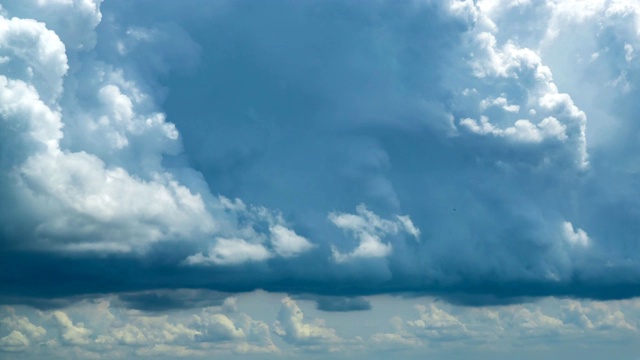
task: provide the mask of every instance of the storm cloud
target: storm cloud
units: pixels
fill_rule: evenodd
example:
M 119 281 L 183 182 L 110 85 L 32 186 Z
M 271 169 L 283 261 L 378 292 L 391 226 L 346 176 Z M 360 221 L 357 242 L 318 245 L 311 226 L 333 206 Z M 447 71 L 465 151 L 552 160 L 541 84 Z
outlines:
M 185 290 L 233 293 L 260 290 L 318 297 L 318 309 L 330 311 L 365 310 L 371 305 L 357 296 L 388 294 L 431 295 L 462 305 L 507 304 L 547 296 L 599 299 L 625 299 L 640 295 L 640 189 L 637 185 L 637 88 L 640 9 L 634 1 L 602 1 L 579 7 L 572 2 L 447 1 L 357 3 L 345 1 L 204 2 L 170 3 L 111 1 L 33 1 L 3 3 L 0 16 L 0 302 L 49 308 L 114 293 L 126 307 L 151 311 L 219 305 L 224 297 L 203 300 Z M 288 342 L 305 340 L 290 334 L 299 326 L 286 312 L 295 312 L 295 303 L 287 297 L 277 331 Z M 5 341 L 19 347 L 25 340 L 16 333 Z M 323 337 L 333 339 L 330 331 L 318 326 Z M 60 326 L 75 326 L 59 315 Z M 421 318 L 433 310 L 420 308 Z

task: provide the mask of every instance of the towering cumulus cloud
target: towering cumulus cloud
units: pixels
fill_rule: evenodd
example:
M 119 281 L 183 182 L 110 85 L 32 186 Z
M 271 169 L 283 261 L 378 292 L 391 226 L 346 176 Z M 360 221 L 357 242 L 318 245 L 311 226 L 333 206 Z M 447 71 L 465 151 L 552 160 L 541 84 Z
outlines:
M 407 356 L 492 353 L 491 341 L 505 354 L 521 346 L 543 349 L 544 340 L 558 335 L 577 342 L 593 339 L 637 340 L 640 287 L 640 217 L 638 97 L 640 93 L 640 6 L 636 0 L 526 0 L 370 1 L 228 1 L 23 0 L 0 2 L 0 305 L 0 353 L 23 358 L 156 357 L 265 356 L 269 358 L 323 352 L 363 358 L 373 351 Z

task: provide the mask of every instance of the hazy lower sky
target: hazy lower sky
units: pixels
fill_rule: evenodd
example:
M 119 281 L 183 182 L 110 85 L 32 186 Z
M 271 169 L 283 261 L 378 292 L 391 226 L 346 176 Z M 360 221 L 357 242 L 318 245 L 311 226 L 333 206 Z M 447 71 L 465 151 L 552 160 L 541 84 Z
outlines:
M 0 0 L 0 359 L 196 359 L 203 358 L 294 359 L 640 359 L 640 3 L 636 0 L 370 0 L 227 1 L 223 0 Z

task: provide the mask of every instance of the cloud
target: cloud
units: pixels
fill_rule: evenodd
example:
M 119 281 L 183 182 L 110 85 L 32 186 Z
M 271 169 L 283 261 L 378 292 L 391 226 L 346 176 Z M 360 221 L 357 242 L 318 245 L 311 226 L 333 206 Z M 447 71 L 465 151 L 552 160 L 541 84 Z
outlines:
M 565 131 L 566 127 L 558 122 L 554 117 L 548 117 L 542 120 L 539 124 L 535 125 L 526 119 L 522 119 L 515 121 L 514 126 L 504 129 L 500 129 L 491 124 L 487 117 L 481 116 L 479 125 L 475 119 L 466 118 L 461 120 L 460 124 L 475 133 L 482 135 L 490 134 L 499 137 L 506 137 L 517 142 L 532 143 L 539 143 L 549 137 L 554 137 L 558 140 L 562 141 L 567 138 Z
M 221 204 L 229 211 L 238 217 L 238 227 L 231 229 L 233 235 L 245 238 L 216 238 L 215 244 L 210 247 L 206 255 L 200 252 L 187 258 L 185 262 L 190 265 L 236 265 L 248 262 L 260 262 L 274 257 L 289 258 L 295 257 L 312 250 L 314 246 L 310 241 L 286 227 L 287 224 L 280 213 L 269 210 L 263 207 L 247 206 L 239 199 L 232 200 L 220 197 Z M 268 230 L 259 231 L 260 227 L 268 225 Z
M 31 0 L 3 5 L 0 20 L 0 194 L 0 271 L 2 302 L 62 307 L 97 294 L 114 293 L 130 308 L 160 312 L 216 304 L 217 296 L 208 303 L 197 295 L 167 295 L 175 289 L 209 289 L 227 292 L 261 289 L 344 299 L 388 293 L 433 294 L 456 304 L 503 305 L 549 295 L 605 299 L 637 296 L 640 276 L 634 235 L 639 229 L 637 195 L 637 83 L 640 67 L 636 64 L 638 5 L 627 1 L 594 2 L 583 6 L 560 2 L 451 1 L 396 4 L 387 0 L 365 7 L 344 2 L 252 4 L 248 2 L 152 6 L 147 3 Z M 367 308 L 360 300 L 321 300 L 319 309 Z M 144 351 L 166 349 L 156 343 Z M 167 351 L 183 351 L 177 343 Z M 527 319 L 540 317 L 532 310 Z
M 277 254 L 285 258 L 295 256 L 301 253 L 311 250 L 314 246 L 307 239 L 298 235 L 293 231 L 281 225 L 274 225 L 276 226 L 270 227 L 271 241 Z
M 89 343 L 89 336 L 94 332 L 91 330 L 86 328 L 83 323 L 74 324 L 67 314 L 61 311 L 54 311 L 52 315 L 57 322 L 60 328 L 63 341 L 71 345 L 81 345 Z
M 0 338 L 0 349 L 11 352 L 17 352 L 25 350 L 30 344 L 29 340 L 19 331 L 14 330 L 8 335 Z
M 547 298 L 537 303 L 487 307 L 466 307 L 458 308 L 437 302 L 419 303 L 415 307 L 419 314 L 418 319 L 406 320 L 395 316 L 390 322 L 394 331 L 377 333 L 369 339 L 373 346 L 382 349 L 400 349 L 410 347 L 421 347 L 449 349 L 456 348 L 465 348 L 478 353 L 488 350 L 486 345 L 490 344 L 494 351 L 503 346 L 517 346 L 519 350 L 526 348 L 533 349 L 538 346 L 552 346 L 556 343 L 613 337 L 626 338 L 638 332 L 626 319 L 623 313 L 618 310 L 621 303 L 613 302 L 609 303 L 551 299 Z M 618 324 L 611 327 L 597 327 L 590 321 L 607 318 Z M 627 313 L 632 312 L 631 308 L 627 308 Z
M 148 172 L 146 180 L 131 174 L 123 168 L 84 151 L 67 151 L 61 143 L 65 124 L 60 106 L 62 89 L 63 78 L 68 70 L 66 48 L 57 35 L 43 24 L 32 20 L 11 19 L 1 18 L 5 25 L 3 38 L 11 59 L 8 64 L 19 70 L 9 72 L 18 78 L 0 78 L 2 89 L 2 110 L 8 130 L 25 129 L 15 140 L 5 146 L 13 145 L 12 154 L 17 150 L 17 156 L 3 167 L 11 177 L 2 190 L 16 192 L 15 201 L 26 211 L 35 215 L 34 232 L 24 235 L 28 238 L 27 247 L 35 242 L 53 249 L 79 251 L 125 252 L 143 249 L 151 242 L 177 236 L 203 234 L 211 231 L 214 225 L 199 194 L 195 194 L 174 180 L 170 174 L 161 170 Z M 115 150 L 129 145 L 128 133 L 139 134 L 160 129 L 160 135 L 175 140 L 178 134 L 172 124 L 165 123 L 163 115 L 155 113 L 147 117 L 136 114 L 133 106 L 140 102 L 135 89 L 130 87 L 128 95 L 122 92 L 123 88 L 113 84 L 104 84 L 94 96 L 104 107 L 105 113 L 102 117 L 94 119 L 96 125 L 114 123 L 125 132 L 104 133 Z M 135 237 L 136 243 L 128 242 Z
M 38 20 L 43 21 L 47 26 L 58 34 L 70 50 L 88 51 L 95 47 L 96 39 L 95 27 L 102 21 L 102 15 L 100 8 L 101 0 L 46 1 L 36 0 L 27 0 L 17 3 L 3 4 L 3 8 L 13 15 L 20 17 L 28 17 L 37 14 Z
M 230 239 L 218 238 L 216 244 L 211 249 L 206 257 L 199 253 L 187 258 L 187 264 L 197 264 L 211 262 L 216 264 L 229 265 L 240 264 L 249 261 L 263 261 L 272 256 L 269 252 L 262 244 L 252 244 L 240 239 Z
M 420 337 L 425 337 L 431 340 L 442 341 L 454 341 L 462 338 L 466 338 L 470 336 L 469 332 L 464 324 L 460 322 L 457 318 L 432 304 L 427 307 L 423 305 L 416 305 L 416 309 L 420 312 L 420 319 L 408 321 L 407 324 L 414 334 Z
M 45 102 L 50 102 L 60 96 L 62 89 L 63 77 L 67 72 L 68 68 L 65 46 L 56 33 L 48 29 L 45 24 L 31 19 L 8 18 L 2 17 L 2 22 L 0 36 L 0 42 L 3 46 L 3 56 L 6 60 L 2 65 L 7 72 L 26 78 L 37 84 L 37 91 Z M 4 104 L 17 103 L 15 100 L 8 102 Z
M 317 297 L 316 302 L 316 307 L 318 310 L 330 312 L 339 312 L 360 311 L 371 310 L 372 308 L 371 303 L 367 300 L 363 298 L 330 297 L 322 296 L 324 297 Z
M 185 289 L 177 289 L 175 290 L 160 290 L 123 294 L 118 295 L 118 299 L 128 308 L 150 312 L 158 312 L 212 306 L 221 306 L 229 295 L 213 291 Z
M 328 346 L 342 342 L 342 340 L 336 334 L 335 330 L 324 326 L 320 320 L 310 323 L 304 321 L 304 314 L 293 299 L 286 297 L 281 300 L 282 304 L 278 313 L 278 319 L 274 324 L 274 332 L 288 342 L 300 346 L 306 346 L 314 348 L 318 348 L 321 346 Z
M 272 353 L 280 351 L 272 342 L 269 327 L 262 321 L 254 319 L 236 309 L 235 298 L 230 298 L 218 306 L 173 309 L 162 314 L 128 309 L 113 305 L 109 297 L 76 303 L 62 310 L 53 310 L 42 312 L 32 312 L 24 309 L 8 309 L 9 315 L 2 320 L 2 332 L 7 331 L 7 335 L 0 336 L 3 351 L 22 351 L 27 356 L 45 357 L 75 354 L 84 358 L 94 357 L 98 354 L 110 357 L 127 357 L 159 355 L 166 356 L 201 356 L 261 353 Z M 165 353 L 160 354 L 159 349 L 165 349 Z
M 27 317 L 16 315 L 10 308 L 11 315 L 1 320 L 0 321 L 2 324 L 13 331 L 17 331 L 21 334 L 27 334 L 32 338 L 37 340 L 42 338 L 47 334 L 46 330 L 42 327 L 31 323 Z
M 327 320 L 309 319 L 297 302 L 288 297 L 261 292 L 238 298 L 229 298 L 220 306 L 176 309 L 160 314 L 121 308 L 109 296 L 80 302 L 61 310 L 36 311 L 24 306 L 0 309 L 4 318 L 0 332 L 1 352 L 20 352 L 24 358 L 63 357 L 117 357 L 158 356 L 169 359 L 184 357 L 247 357 L 312 356 L 322 351 L 327 356 L 368 357 L 383 352 L 382 358 L 392 352 L 410 357 L 431 353 L 435 356 L 449 356 L 454 353 L 471 352 L 489 357 L 519 351 L 537 352 L 541 347 L 560 350 L 595 342 L 604 347 L 607 341 L 614 341 L 610 346 L 617 349 L 632 344 L 637 336 L 638 299 L 606 302 L 550 298 L 544 298 L 534 303 L 484 307 L 455 306 L 430 297 L 407 299 L 375 296 L 368 298 L 375 306 L 371 311 L 336 314 L 325 313 Z M 278 318 L 271 326 L 253 315 L 263 318 Z M 275 341 L 270 336 L 273 331 L 285 341 Z M 347 321 L 367 326 L 351 326 L 343 321 Z
M 332 256 L 335 261 L 339 263 L 348 261 L 355 258 L 370 258 L 385 257 L 391 254 L 393 248 L 390 243 L 383 243 L 381 238 L 387 235 L 394 235 L 404 231 L 418 239 L 420 232 L 413 224 L 411 220 L 408 216 L 397 216 L 397 220 L 393 221 L 380 218 L 374 213 L 370 211 L 361 203 L 356 209 L 356 214 L 330 213 L 329 220 L 337 227 L 345 231 L 351 232 L 359 241 L 358 246 L 349 253 L 345 254 L 341 253 L 336 246 L 332 246 Z
M 569 243 L 574 246 L 589 246 L 590 240 L 587 234 L 584 230 L 580 229 L 574 230 L 573 225 L 569 222 L 563 222 L 563 231 L 566 238 Z

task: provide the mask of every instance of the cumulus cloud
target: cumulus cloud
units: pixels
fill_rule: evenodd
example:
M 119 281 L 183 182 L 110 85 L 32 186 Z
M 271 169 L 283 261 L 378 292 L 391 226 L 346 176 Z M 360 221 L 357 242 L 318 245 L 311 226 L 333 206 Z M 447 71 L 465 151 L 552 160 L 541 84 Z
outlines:
M 94 332 L 86 327 L 83 323 L 74 324 L 67 314 L 61 311 L 55 311 L 52 315 L 57 322 L 61 331 L 61 335 L 64 342 L 73 345 L 81 345 L 90 343 L 89 336 Z
M 36 217 L 33 234 L 22 234 L 52 249 L 111 252 L 130 251 L 145 248 L 147 244 L 165 238 L 202 235 L 212 231 L 214 223 L 199 194 L 193 193 L 160 168 L 144 173 L 145 179 L 84 150 L 70 151 L 60 144 L 66 131 L 63 113 L 67 114 L 67 99 L 61 99 L 63 81 L 68 69 L 66 48 L 56 33 L 48 29 L 45 24 L 31 19 L 3 18 L 3 40 L 10 60 L 3 65 L 13 68 L 1 79 L 3 124 L 7 136 L 15 137 L 3 150 L 17 155 L 3 167 L 10 177 L 3 187 L 5 191 L 14 191 L 20 207 L 26 207 Z M 129 145 L 128 134 L 138 135 L 160 129 L 159 135 L 174 141 L 178 135 L 172 124 L 165 123 L 163 114 L 137 115 L 134 105 L 142 95 L 133 86 L 128 94 L 123 93 L 123 88 L 113 84 L 105 84 L 93 95 L 102 105 L 104 116 L 88 120 L 98 127 L 114 123 L 120 132 L 99 131 L 100 136 L 109 139 L 111 147 L 116 150 Z
M 381 218 L 371 211 L 367 209 L 365 205 L 361 204 L 356 207 L 356 214 L 337 213 L 331 212 L 328 218 L 335 226 L 343 230 L 351 233 L 358 239 L 359 243 L 355 249 L 346 254 L 341 253 L 336 246 L 332 246 L 332 257 L 338 263 L 347 261 L 356 258 L 369 258 L 384 257 L 390 255 L 393 248 L 391 244 L 382 242 L 382 237 L 389 235 L 394 235 L 400 232 L 407 232 L 418 240 L 420 232 L 414 225 L 408 216 L 397 216 L 395 220 L 389 220 Z
M 291 257 L 310 250 L 313 248 L 313 245 L 305 238 L 296 234 L 295 232 L 281 225 L 274 225 L 276 226 L 270 227 L 271 239 L 275 252 L 282 257 Z
M 10 313 L 10 316 L 2 319 L 0 322 L 5 326 L 9 328 L 23 332 L 36 339 L 41 338 L 46 334 L 46 330 L 42 327 L 31 323 L 27 317 L 16 315 L 13 309 L 9 309 Z
M 298 303 L 287 296 L 281 300 L 277 294 L 253 293 L 257 301 L 266 303 L 267 311 L 257 309 L 246 295 L 243 299 L 227 298 L 222 305 L 169 311 L 162 314 L 126 309 L 113 304 L 109 298 L 98 298 L 77 303 L 64 309 L 38 312 L 26 307 L 0 309 L 5 320 L 0 328 L 0 352 L 21 352 L 23 357 L 34 358 L 65 356 L 95 357 L 99 354 L 108 357 L 160 356 L 170 359 L 187 356 L 197 358 L 251 355 L 273 358 L 282 355 L 305 356 L 307 352 L 336 352 L 348 356 L 377 356 L 377 352 L 398 351 L 408 356 L 424 356 L 425 352 L 469 351 L 489 357 L 514 351 L 530 351 L 559 344 L 583 346 L 593 341 L 616 340 L 612 347 L 619 347 L 636 339 L 638 332 L 638 300 L 601 302 L 597 301 L 545 298 L 535 303 L 485 307 L 454 306 L 432 298 L 416 298 L 410 299 L 371 297 L 370 301 L 376 305 L 370 312 L 357 312 L 338 315 L 366 325 L 366 329 L 360 327 L 353 333 L 354 328 L 333 317 L 331 326 L 325 321 L 306 317 Z M 267 318 L 274 316 L 278 319 L 272 326 L 256 318 L 252 314 Z M 389 322 L 372 321 L 372 316 L 391 317 Z M 275 343 L 271 337 L 273 331 L 285 341 Z M 333 324 L 341 326 L 340 337 Z M 365 338 L 358 335 L 369 332 Z
M 416 305 L 416 309 L 420 312 L 420 319 L 408 321 L 407 324 L 418 336 L 441 341 L 453 341 L 465 337 L 469 337 L 469 332 L 464 324 L 460 322 L 457 318 L 432 304 L 427 307 L 423 305 Z
M 2 333 L 7 329 L 7 334 L 0 337 L 0 347 L 2 351 L 25 352 L 25 356 L 61 356 L 74 354 L 83 358 L 94 357 L 98 354 L 111 357 L 127 357 L 159 355 L 172 357 L 189 356 L 206 356 L 226 354 L 274 353 L 280 351 L 272 341 L 269 327 L 262 321 L 254 319 L 236 308 L 235 298 L 228 298 L 223 304 L 192 309 L 179 309 L 161 314 L 127 309 L 112 305 L 110 297 L 81 302 L 61 310 L 54 310 L 38 313 L 13 309 L 2 309 L 9 314 L 2 321 Z M 166 350 L 160 354 L 159 349 Z
M 0 338 L 0 348 L 5 351 L 14 352 L 24 351 L 30 344 L 30 343 L 26 336 L 19 331 L 14 330 L 8 335 Z
M 300 346 L 306 346 L 314 348 L 325 346 L 329 349 L 331 344 L 336 344 L 343 341 L 336 333 L 334 329 L 327 327 L 318 319 L 314 322 L 306 322 L 302 311 L 294 300 L 289 297 L 282 298 L 282 304 L 278 313 L 278 319 L 274 324 L 274 332 L 288 342 Z
M 566 239 L 571 245 L 580 246 L 589 246 L 590 240 L 586 232 L 579 228 L 574 230 L 572 223 L 568 222 L 563 222 L 563 233 Z
M 87 51 L 95 47 L 96 39 L 95 27 L 99 24 L 102 19 L 102 14 L 100 10 L 101 0 L 41 1 L 43 0 L 25 0 L 27 1 L 13 2 L 9 4 L 3 4 L 3 8 L 7 10 L 12 15 L 20 17 L 30 17 L 35 15 L 39 21 L 43 21 L 51 29 L 57 33 L 71 50 Z
M 286 222 L 280 213 L 269 210 L 263 207 L 247 206 L 239 199 L 231 200 L 221 196 L 220 200 L 223 207 L 238 217 L 238 226 L 228 230 L 230 235 L 239 236 L 230 238 L 216 237 L 214 245 L 210 247 L 207 253 L 200 252 L 187 258 L 185 262 L 190 265 L 205 265 L 209 264 L 222 265 L 236 265 L 248 262 L 260 262 L 274 257 L 289 258 L 298 256 L 313 249 L 314 245 L 307 239 L 299 235 L 293 230 L 289 229 Z M 259 231 L 261 226 L 268 226 L 268 230 Z
M 523 348 L 534 348 L 542 343 L 549 344 L 548 339 L 553 338 L 557 341 L 583 341 L 590 338 L 600 338 L 613 337 L 626 338 L 635 336 L 637 329 L 626 318 L 619 306 L 625 307 L 628 315 L 634 308 L 614 302 L 609 303 L 569 300 L 546 299 L 536 304 L 528 304 L 473 308 L 467 307 L 458 308 L 432 301 L 425 304 L 421 303 L 414 306 L 420 316 L 413 320 L 405 320 L 399 317 L 392 318 L 391 325 L 395 331 L 375 334 L 369 339 L 374 346 L 383 349 L 414 347 L 439 347 L 450 346 L 475 349 L 476 352 L 482 350 L 485 344 L 515 346 Z M 609 327 L 603 324 L 603 320 L 613 325 Z
M 558 122 L 556 118 L 550 117 L 546 118 L 536 125 L 525 119 L 521 119 L 516 121 L 513 126 L 505 129 L 501 129 L 496 127 L 490 123 L 487 117 L 482 116 L 480 119 L 480 125 L 475 119 L 466 118 L 461 120 L 460 124 L 466 127 L 473 132 L 483 135 L 488 134 L 500 137 L 506 137 L 512 139 L 517 142 L 532 143 L 538 143 L 549 137 L 553 137 L 561 141 L 566 139 L 565 131 L 566 127 Z
M 211 262 L 218 264 L 227 265 L 240 264 L 249 261 L 262 261 L 267 259 L 272 256 L 267 249 L 261 244 L 252 244 L 242 239 L 230 239 L 218 238 L 215 245 L 211 248 L 206 258 L 200 253 L 187 258 L 187 264 L 197 264 Z

